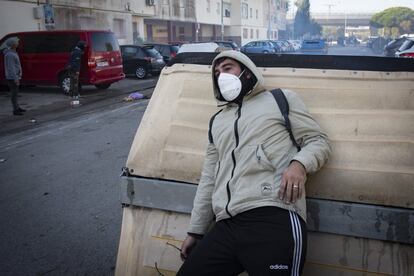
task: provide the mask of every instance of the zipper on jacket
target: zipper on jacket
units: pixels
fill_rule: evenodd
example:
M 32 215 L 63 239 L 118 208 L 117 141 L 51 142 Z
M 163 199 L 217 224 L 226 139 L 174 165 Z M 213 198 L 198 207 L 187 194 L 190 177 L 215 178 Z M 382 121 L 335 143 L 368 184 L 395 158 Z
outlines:
M 229 184 L 234 175 L 234 173 L 236 165 L 235 151 L 239 144 L 238 124 L 238 121 L 241 115 L 241 111 L 242 103 L 240 103 L 240 104 L 237 111 L 237 117 L 234 123 L 234 130 L 236 142 L 235 148 L 233 149 L 231 154 L 233 163 L 233 168 L 231 174 L 231 176 L 227 183 L 226 188 L 227 189 L 228 201 L 225 208 L 227 214 L 231 217 L 233 217 L 229 211 L 228 208 L 231 199 L 231 195 L 230 188 Z

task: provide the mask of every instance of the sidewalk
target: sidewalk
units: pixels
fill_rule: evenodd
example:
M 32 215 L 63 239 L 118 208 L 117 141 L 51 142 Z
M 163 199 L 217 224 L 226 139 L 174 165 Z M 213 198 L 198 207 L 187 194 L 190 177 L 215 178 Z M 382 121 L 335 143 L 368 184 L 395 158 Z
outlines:
M 20 90 L 18 101 L 20 106 L 28 111 L 21 116 L 14 116 L 12 113 L 12 106 L 9 92 L 5 91 L 0 91 L 0 136 L 6 134 L 37 126 L 44 122 L 50 121 L 63 116 L 74 116 L 78 113 L 87 112 L 93 112 L 93 104 L 98 102 L 109 101 L 119 101 L 130 93 L 138 91 L 149 97 L 152 92 L 151 88 L 156 86 L 157 78 L 149 78 L 144 80 L 140 80 L 133 78 L 128 78 L 113 84 L 107 90 L 99 90 L 92 86 L 83 86 L 80 101 L 81 105 L 75 108 L 70 105 L 71 98 L 63 94 L 58 87 L 37 86 L 35 87 L 26 87 Z

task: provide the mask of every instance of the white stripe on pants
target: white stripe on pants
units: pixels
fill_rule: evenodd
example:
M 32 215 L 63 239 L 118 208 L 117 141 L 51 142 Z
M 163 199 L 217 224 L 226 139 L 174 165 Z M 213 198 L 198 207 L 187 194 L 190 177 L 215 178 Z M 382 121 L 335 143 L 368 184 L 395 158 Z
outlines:
M 300 222 L 298 216 L 295 212 L 291 211 L 289 211 L 290 215 L 294 244 L 294 251 L 292 265 L 291 275 L 294 276 L 299 276 L 302 250 L 302 232 Z

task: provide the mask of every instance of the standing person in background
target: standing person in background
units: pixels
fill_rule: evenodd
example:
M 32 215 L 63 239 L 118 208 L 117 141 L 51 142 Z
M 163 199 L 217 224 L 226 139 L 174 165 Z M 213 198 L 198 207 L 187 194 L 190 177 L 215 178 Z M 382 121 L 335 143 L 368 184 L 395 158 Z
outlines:
M 22 76 L 22 70 L 20 60 L 16 50 L 19 44 L 19 40 L 18 37 L 9 37 L 5 42 L 6 49 L 4 51 L 4 60 L 5 78 L 11 94 L 11 100 L 13 107 L 13 115 L 22 115 L 26 110 L 20 107 L 18 103 L 18 95 L 20 83 L 20 80 Z
M 68 68 L 70 79 L 70 84 L 69 95 L 74 98 L 76 94 L 77 99 L 78 98 L 80 94 L 79 87 L 79 77 L 81 66 L 81 58 L 84 50 L 86 46 L 86 42 L 84 41 L 79 41 L 76 46 L 72 51 L 70 55 L 70 59 L 69 61 Z

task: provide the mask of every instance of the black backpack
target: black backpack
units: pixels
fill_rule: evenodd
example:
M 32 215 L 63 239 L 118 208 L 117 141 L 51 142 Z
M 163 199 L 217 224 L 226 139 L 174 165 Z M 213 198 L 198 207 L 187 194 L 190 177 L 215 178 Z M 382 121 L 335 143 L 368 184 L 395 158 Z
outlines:
M 285 122 L 285 126 L 289 134 L 291 140 L 294 146 L 297 148 L 298 152 L 302 149 L 295 139 L 293 135 L 289 118 L 289 105 L 287 100 L 282 90 L 278 88 L 270 91 L 273 96 L 275 99 L 284 118 Z M 214 114 L 210 120 L 209 126 L 209 130 L 208 134 L 210 143 L 213 143 L 213 140 L 211 130 L 214 119 L 222 110 L 221 110 Z

